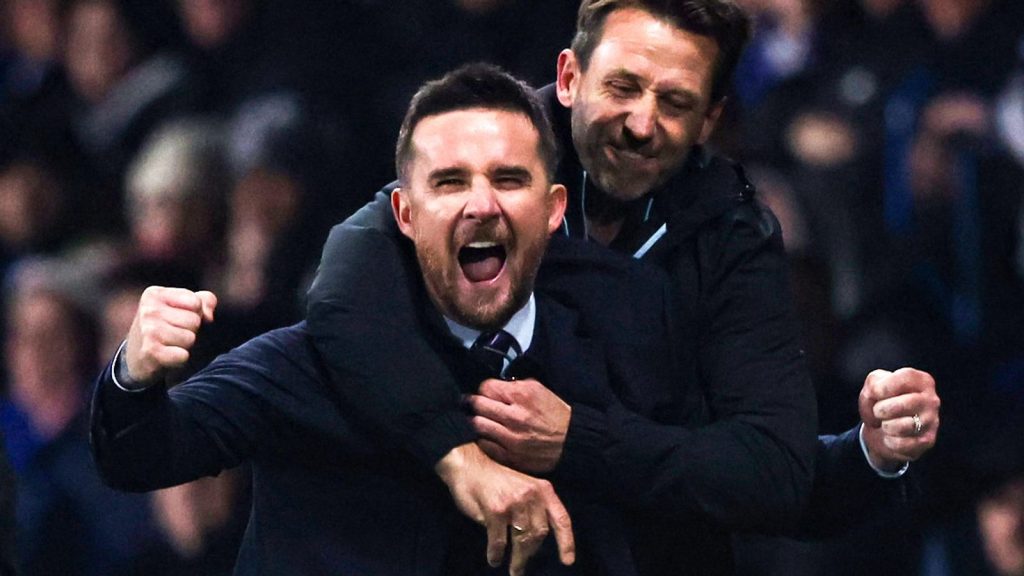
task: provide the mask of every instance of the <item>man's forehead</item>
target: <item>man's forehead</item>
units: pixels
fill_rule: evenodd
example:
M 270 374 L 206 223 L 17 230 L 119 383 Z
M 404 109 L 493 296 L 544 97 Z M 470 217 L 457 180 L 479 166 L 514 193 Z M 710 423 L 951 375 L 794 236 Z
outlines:
M 710 80 L 719 51 L 718 43 L 711 37 L 694 33 L 681 28 L 671 21 L 638 8 L 622 8 L 609 14 L 604 24 L 601 37 L 594 49 L 589 72 L 593 72 L 594 62 L 599 62 L 600 73 L 596 76 L 629 76 L 658 84 L 661 91 L 678 90 L 691 93 L 706 80 Z
M 413 132 L 413 140 L 423 140 L 430 137 L 445 136 L 456 138 L 474 134 L 503 136 L 508 133 L 515 132 L 517 137 L 522 135 L 518 133 L 523 130 L 536 132 L 529 118 L 522 112 L 500 108 L 475 107 L 449 111 L 424 117 L 416 126 Z
M 514 163 L 532 160 L 541 161 L 538 149 L 539 133 L 528 117 L 520 112 L 502 109 L 480 108 L 471 108 L 448 112 L 426 117 L 417 124 L 412 135 L 412 146 L 414 154 L 414 162 L 426 160 L 429 164 L 473 161 L 480 162 L 503 157 Z

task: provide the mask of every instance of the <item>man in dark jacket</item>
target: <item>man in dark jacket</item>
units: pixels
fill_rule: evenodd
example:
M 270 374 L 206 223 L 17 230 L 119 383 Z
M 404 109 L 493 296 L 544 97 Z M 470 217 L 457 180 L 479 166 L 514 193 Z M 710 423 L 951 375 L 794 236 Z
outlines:
M 592 544 L 590 572 L 621 573 L 601 562 L 602 553 L 622 534 L 611 513 L 582 490 L 573 490 L 575 527 L 551 484 L 495 463 L 472 441 L 441 454 L 430 471 L 414 466 L 404 452 L 389 449 L 361 432 L 359 412 L 338 403 L 302 325 L 271 332 L 219 358 L 210 367 L 168 392 L 163 385 L 164 375 L 187 361 L 201 324 L 212 322 L 216 299 L 212 293 L 152 286 L 143 293 L 128 337 L 97 384 L 91 421 L 95 460 L 106 481 L 121 489 L 147 490 L 180 483 L 252 460 L 254 466 L 253 512 L 236 569 L 236 574 L 481 574 L 500 564 L 509 543 L 509 573 L 523 574 L 527 560 L 538 554 L 538 574 L 565 574 L 574 558 L 574 533 Z M 600 346 L 580 330 L 574 313 L 533 292 L 534 278 L 551 235 L 562 223 L 566 189 L 552 183 L 556 145 L 541 104 L 532 90 L 494 67 L 473 65 L 426 85 L 413 100 L 401 133 L 397 156 L 405 186 L 391 196 L 391 209 L 381 215 L 401 230 L 403 254 L 419 264 L 406 279 L 411 298 L 390 303 L 393 309 L 409 310 L 412 318 L 397 328 L 422 336 L 467 393 L 489 375 L 504 374 L 528 385 L 537 376 L 568 400 L 604 404 L 610 388 Z M 381 326 L 356 324 L 351 329 L 368 335 Z M 502 352 L 499 341 L 513 339 Z M 475 531 L 470 519 L 487 528 Z M 634 323 L 650 329 L 652 320 Z
M 686 567 L 693 572 L 729 572 L 727 530 L 744 529 L 842 528 L 873 503 L 886 504 L 881 475 L 898 471 L 933 445 L 938 424 L 938 401 L 930 375 L 911 370 L 869 375 L 862 393 L 863 441 L 860 426 L 837 438 L 822 438 L 814 449 L 814 399 L 796 339 L 778 223 L 768 211 L 752 201 L 753 190 L 736 167 L 701 150 L 722 106 L 722 92 L 747 35 L 747 19 L 731 3 L 714 0 L 681 0 L 674 3 L 587 1 L 581 6 L 576 41 L 560 56 L 558 83 L 550 97 L 565 157 L 558 175 L 569 188 L 570 208 L 565 222 L 567 234 L 590 239 L 653 264 L 666 275 L 665 287 L 675 304 L 668 317 L 674 326 L 674 353 L 659 360 L 675 378 L 670 390 L 617 388 L 618 403 L 599 411 L 566 403 L 543 388 L 488 381 L 468 401 L 479 444 L 498 461 L 535 474 L 571 472 L 604 489 L 607 497 L 637 511 L 623 554 L 633 557 L 641 574 Z M 367 276 L 381 265 L 359 256 L 360 237 L 382 233 L 344 224 L 332 231 L 310 299 L 309 326 L 345 400 L 357 406 L 375 432 L 420 457 L 466 441 L 466 431 L 456 425 L 440 430 L 431 417 L 454 413 L 449 380 L 402 334 L 379 333 L 373 341 L 335 329 L 349 313 L 391 315 L 385 304 L 394 296 Z M 573 290 L 559 290 L 561 278 L 586 273 L 586 265 L 570 259 L 545 263 L 538 284 L 572 301 Z M 369 347 L 379 350 L 384 344 L 399 352 L 385 372 L 360 360 Z M 804 515 L 814 459 L 819 465 L 812 505 Z M 681 533 L 691 534 L 691 548 L 675 541 Z

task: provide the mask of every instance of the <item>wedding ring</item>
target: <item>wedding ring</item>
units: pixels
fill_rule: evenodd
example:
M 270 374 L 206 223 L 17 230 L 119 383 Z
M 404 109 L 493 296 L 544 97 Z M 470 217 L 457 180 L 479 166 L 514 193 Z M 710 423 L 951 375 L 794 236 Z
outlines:
M 920 435 L 923 429 L 923 424 L 919 414 L 915 413 L 913 416 L 914 428 L 914 435 Z

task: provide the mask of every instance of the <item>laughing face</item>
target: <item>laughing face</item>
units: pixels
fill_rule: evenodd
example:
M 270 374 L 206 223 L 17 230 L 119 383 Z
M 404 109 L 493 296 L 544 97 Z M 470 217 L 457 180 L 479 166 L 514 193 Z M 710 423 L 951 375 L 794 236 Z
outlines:
M 611 12 L 605 21 L 602 35 L 584 70 L 572 50 L 562 51 L 558 63 L 557 94 L 561 104 L 570 108 L 573 142 L 584 168 L 605 193 L 621 202 L 641 197 L 666 181 L 681 168 L 693 145 L 704 142 L 710 135 L 721 109 L 720 104 L 711 102 L 712 80 L 719 47 L 713 39 L 685 31 L 640 9 L 625 8 Z
M 503 326 L 527 301 L 549 237 L 561 223 L 567 195 L 563 186 L 550 184 L 539 150 L 539 134 L 526 115 L 502 110 L 467 109 L 426 117 L 417 124 L 412 134 L 412 154 L 404 187 L 391 195 L 395 217 L 403 234 L 413 241 L 429 295 L 441 312 L 452 320 L 483 331 Z

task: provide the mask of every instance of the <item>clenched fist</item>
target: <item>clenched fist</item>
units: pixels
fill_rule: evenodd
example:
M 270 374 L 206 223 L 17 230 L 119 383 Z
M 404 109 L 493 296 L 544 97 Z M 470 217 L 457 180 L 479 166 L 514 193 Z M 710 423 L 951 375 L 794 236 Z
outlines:
M 859 410 L 864 426 L 864 437 L 872 463 L 878 468 L 885 470 L 896 470 L 906 462 L 916 460 L 935 445 L 940 422 L 939 414 L 940 400 L 936 392 L 935 381 L 928 373 L 910 368 L 904 368 L 893 372 L 877 370 L 868 375 L 859 397 Z
M 207 291 L 193 292 L 186 289 L 151 286 L 143 292 L 127 338 L 124 353 L 129 376 L 134 382 L 145 383 L 151 382 L 168 370 L 182 366 L 187 362 L 198 331 L 203 322 L 213 322 L 217 298 L 213 293 Z

